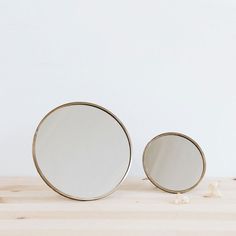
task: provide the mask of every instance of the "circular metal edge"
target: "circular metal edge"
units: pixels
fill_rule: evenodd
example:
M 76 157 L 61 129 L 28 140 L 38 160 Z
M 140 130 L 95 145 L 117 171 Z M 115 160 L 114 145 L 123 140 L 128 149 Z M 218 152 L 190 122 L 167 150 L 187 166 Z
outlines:
M 112 112 L 105 108 L 101 106 L 94 103 L 88 102 L 69 102 L 56 107 L 47 113 L 39 123 L 37 127 L 33 137 L 32 150 L 33 161 L 35 166 L 38 173 L 42 179 L 51 189 L 64 197 L 75 200 L 84 201 L 89 201 L 98 200 L 106 197 L 110 195 L 117 190 L 119 186 L 125 179 L 129 171 L 131 165 L 132 159 L 132 145 L 130 137 L 127 130 L 124 125 Z M 38 129 L 39 131 L 41 125 L 47 117 L 55 111 L 64 107 L 70 106 L 74 106 L 72 105 L 79 105 L 90 106 L 101 110 L 105 112 L 110 115 L 110 116 L 116 120 L 123 130 L 127 138 L 129 146 L 130 151 L 129 154 L 129 162 L 128 166 L 124 175 L 118 184 L 109 192 L 97 197 L 91 198 L 83 198 L 72 196 L 61 191 L 52 185 L 49 180 L 45 177 L 40 168 L 37 162 L 37 160 L 35 150 L 35 146 L 37 137 Z
M 206 170 L 206 161 L 204 153 L 201 148 L 199 144 L 194 140 L 188 136 L 184 134 L 177 132 L 164 132 L 166 133 L 162 133 L 156 136 L 149 141 L 144 150 L 142 159 L 143 167 L 145 173 L 147 177 L 151 182 L 154 185 L 158 188 L 166 192 L 175 194 L 180 193 L 184 193 L 189 191 L 196 187 L 201 181 L 203 178 L 205 174 Z M 151 142 L 159 138 L 165 136 L 169 136 L 167 135 L 172 135 L 181 137 L 186 139 L 194 144 L 195 146 L 199 151 L 201 155 L 202 159 L 203 168 L 202 173 L 199 179 L 192 187 L 185 189 L 176 191 L 174 190 L 168 189 L 160 185 L 148 175 L 147 171 L 145 167 L 144 161 L 146 152 L 148 147 L 150 146 Z

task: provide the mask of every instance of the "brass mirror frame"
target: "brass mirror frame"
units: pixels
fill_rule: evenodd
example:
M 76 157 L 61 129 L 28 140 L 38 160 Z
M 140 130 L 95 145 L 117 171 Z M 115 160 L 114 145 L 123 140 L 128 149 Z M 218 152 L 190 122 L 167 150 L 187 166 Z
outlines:
M 131 142 L 130 137 L 127 130 L 124 125 L 112 112 L 105 108 L 101 106 L 94 103 L 86 102 L 69 102 L 71 103 L 66 103 L 59 106 L 58 106 L 47 113 L 39 123 L 37 127 L 33 137 L 32 150 L 33 161 L 35 166 L 38 173 L 42 179 L 51 189 L 64 197 L 75 200 L 85 201 L 89 201 L 96 200 L 109 196 L 111 194 L 116 191 L 120 184 L 123 182 L 127 175 L 131 165 L 132 157 L 131 159 L 132 153 L 132 146 Z M 129 163 L 125 173 L 119 183 L 109 192 L 102 195 L 98 197 L 90 198 L 82 198 L 74 196 L 72 196 L 61 191 L 51 184 L 49 180 L 45 177 L 38 164 L 36 156 L 36 152 L 35 147 L 37 138 L 37 134 L 42 124 L 48 116 L 59 109 L 63 108 L 64 107 L 73 106 L 75 105 L 90 106 L 101 110 L 109 115 L 117 121 L 120 126 L 123 130 L 127 138 L 129 146 L 130 151 L 129 154 Z
M 162 190 L 169 193 L 173 193 L 175 194 L 180 193 L 184 193 L 189 191 L 196 187 L 201 181 L 203 178 L 205 174 L 206 170 L 206 162 L 204 153 L 198 143 L 194 140 L 188 136 L 184 134 L 177 132 L 166 132 L 158 135 L 151 139 L 146 146 L 143 153 L 142 164 L 143 162 L 143 168 L 146 175 L 153 185 Z M 176 190 L 169 189 L 164 187 L 159 184 L 150 176 L 149 175 L 145 166 L 144 160 L 146 155 L 146 151 L 153 141 L 161 137 L 166 136 L 170 136 L 168 135 L 172 135 L 181 137 L 186 139 L 192 143 L 199 151 L 201 155 L 203 165 L 203 169 L 201 175 L 199 179 L 192 187 L 185 189 L 174 191 Z

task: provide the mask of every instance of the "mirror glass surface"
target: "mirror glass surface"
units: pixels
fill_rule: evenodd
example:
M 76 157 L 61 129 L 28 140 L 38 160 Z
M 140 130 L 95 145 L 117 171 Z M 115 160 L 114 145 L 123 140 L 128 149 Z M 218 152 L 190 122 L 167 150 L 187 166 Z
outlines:
M 143 162 L 144 170 L 147 176 L 152 183 L 156 186 L 160 188 L 165 191 L 173 193 L 184 192 L 188 191 L 194 187 L 199 183 L 203 176 L 205 172 L 205 160 L 204 155 L 201 149 L 197 143 L 193 140 L 185 135 L 177 133 L 165 133 L 156 137 L 149 142 L 146 147 L 144 153 L 143 158 Z
M 33 147 L 33 156 L 36 167 L 43 180 L 54 190 L 67 197 L 79 200 L 92 200 L 104 197 L 112 193 L 125 177 L 128 171 L 131 160 L 131 147 L 129 137 L 125 128 L 121 122 L 110 112 L 104 108 L 94 104 L 77 102 L 73 103 L 65 104 L 53 110 L 46 115 L 40 123 L 34 136 Z

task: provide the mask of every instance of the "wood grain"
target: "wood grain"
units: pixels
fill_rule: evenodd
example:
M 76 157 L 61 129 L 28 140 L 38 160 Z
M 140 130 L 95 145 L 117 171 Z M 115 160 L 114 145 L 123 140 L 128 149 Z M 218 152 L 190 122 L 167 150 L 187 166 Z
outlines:
M 197 188 L 186 194 L 190 197 L 190 204 L 182 205 L 175 205 L 171 203 L 175 195 L 163 192 L 154 187 L 149 181 L 141 178 L 128 178 L 115 193 L 103 199 L 95 201 L 83 202 L 67 199 L 54 192 L 42 182 L 41 178 L 33 177 L 0 177 L 0 236 L 25 235 L 36 236 L 47 235 L 58 236 L 71 235 L 69 236 L 80 235 L 84 236 L 91 235 L 110 235 L 114 236 L 119 235 L 133 235 L 137 236 L 150 235 L 213 235 L 236 236 L 236 181 L 231 178 L 224 178 L 204 179 Z M 220 182 L 220 186 L 223 196 L 222 198 L 204 198 L 203 195 L 206 192 L 208 183 L 216 180 Z

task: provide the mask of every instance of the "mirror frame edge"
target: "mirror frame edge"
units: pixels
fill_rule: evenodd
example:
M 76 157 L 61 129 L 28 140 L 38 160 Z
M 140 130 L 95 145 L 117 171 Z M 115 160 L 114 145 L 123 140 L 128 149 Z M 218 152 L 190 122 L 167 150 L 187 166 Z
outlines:
M 132 160 L 132 145 L 130 136 L 126 128 L 119 118 L 115 115 L 109 110 L 105 108 L 104 107 L 91 102 L 85 102 L 80 101 L 76 102 L 70 102 L 62 104 L 56 107 L 51 110 L 42 118 L 38 124 L 33 136 L 32 149 L 32 154 L 33 160 L 36 170 L 41 178 L 46 184 L 46 185 L 54 191 L 62 196 L 73 200 L 84 201 L 92 201 L 101 199 L 107 197 L 117 190 L 122 182 L 126 179 L 127 176 L 131 166 Z M 35 149 L 36 142 L 38 130 L 39 130 L 42 124 L 47 117 L 55 111 L 64 107 L 70 106 L 74 106 L 72 105 L 79 105 L 90 106 L 101 110 L 109 115 L 118 122 L 118 123 L 124 132 L 126 136 L 129 146 L 129 161 L 128 166 L 124 175 L 118 184 L 110 191 L 109 192 L 97 197 L 91 198 L 83 198 L 72 196 L 61 191 L 55 187 L 50 183 L 44 175 L 39 166 L 37 161 Z
M 152 184 L 162 191 L 174 194 L 183 193 L 185 193 L 192 190 L 193 189 L 200 183 L 204 176 L 206 172 L 206 160 L 205 155 L 199 144 L 194 140 L 188 136 L 182 133 L 176 132 L 165 132 L 156 136 L 149 141 L 145 147 L 142 158 L 143 169 L 145 173 L 145 174 Z M 153 140 L 154 142 L 154 140 L 164 136 L 168 136 L 169 135 L 173 135 L 181 137 L 186 139 L 189 141 L 197 148 L 201 155 L 202 160 L 203 168 L 201 175 L 199 179 L 194 185 L 189 188 L 181 190 L 172 190 L 164 187 L 160 185 L 149 176 L 146 169 L 144 162 L 146 151 L 147 149 L 150 145 Z

